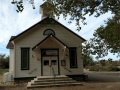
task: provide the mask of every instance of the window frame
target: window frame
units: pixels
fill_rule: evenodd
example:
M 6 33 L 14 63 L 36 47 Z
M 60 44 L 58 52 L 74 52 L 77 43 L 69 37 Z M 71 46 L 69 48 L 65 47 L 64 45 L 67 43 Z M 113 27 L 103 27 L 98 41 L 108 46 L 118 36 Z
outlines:
M 56 36 L 55 35 L 55 32 L 51 29 L 46 29 L 43 33 L 43 35 L 50 35 L 50 34 L 46 34 L 47 31 L 51 31 L 53 34 L 52 35 Z
M 30 48 L 28 47 L 22 47 L 21 50 L 21 70 L 29 70 L 29 67 L 30 63 L 29 65 L 30 55 Z M 22 57 L 23 50 L 27 50 L 28 54 L 27 56 L 28 60 L 27 58 L 28 66 L 25 68 L 22 67 L 23 60 L 22 62 L 23 56 Z
M 70 64 L 70 68 L 78 68 L 77 57 L 77 47 L 70 47 L 69 50 L 69 58 Z M 74 60 L 76 64 L 75 66 L 72 66 L 72 63 L 71 58 L 74 58 L 72 57 L 71 56 L 71 50 L 75 50 L 75 55 Z

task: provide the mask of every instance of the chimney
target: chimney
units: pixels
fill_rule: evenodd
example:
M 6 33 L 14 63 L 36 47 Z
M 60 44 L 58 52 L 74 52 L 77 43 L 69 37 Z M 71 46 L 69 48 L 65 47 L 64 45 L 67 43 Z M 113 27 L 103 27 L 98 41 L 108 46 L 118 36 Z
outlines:
M 44 3 L 41 5 L 40 4 L 40 8 L 41 20 L 49 16 L 48 13 L 50 10 L 50 8 L 48 6 L 49 3 L 46 2 Z

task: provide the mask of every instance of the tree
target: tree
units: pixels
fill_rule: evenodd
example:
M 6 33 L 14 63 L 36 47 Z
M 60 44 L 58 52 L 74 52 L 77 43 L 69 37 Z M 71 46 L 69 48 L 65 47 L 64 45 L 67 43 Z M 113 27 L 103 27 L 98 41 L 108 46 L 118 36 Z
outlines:
M 83 65 L 84 67 L 89 66 L 93 66 L 94 64 L 93 57 L 92 56 L 84 55 L 83 56 Z
M 87 41 L 83 47 L 83 50 L 84 54 L 90 55 L 88 54 L 96 55 L 96 57 L 97 59 L 108 55 L 108 52 L 114 53 L 112 54 L 118 53 L 118 56 L 120 56 L 120 34 L 119 36 L 120 30 L 119 31 L 120 27 L 120 23 L 119 21 L 120 19 L 117 19 L 117 16 L 115 16 L 111 19 L 108 19 L 106 22 L 106 26 L 101 26 L 96 30 L 95 31 L 93 35 L 94 37 Z
M 104 60 L 100 60 L 100 64 L 103 66 L 107 65 L 106 64 L 106 61 Z
M 0 54 L 0 68 L 9 68 L 9 56 L 6 56 L 6 54 Z
M 80 24 L 81 21 L 84 24 L 86 24 L 85 19 L 86 19 L 85 16 L 87 14 L 89 14 L 89 16 L 93 15 L 95 12 L 95 17 L 99 17 L 101 14 L 105 14 L 106 12 L 111 11 L 111 13 L 113 13 L 119 16 L 118 13 L 119 15 L 120 5 L 120 0 L 42 0 L 47 2 L 49 3 L 48 6 L 49 7 L 50 4 L 50 8 L 52 10 L 48 13 L 51 15 L 53 15 L 53 12 L 59 19 L 61 13 L 64 16 L 65 20 L 68 15 L 70 16 L 69 20 L 69 24 L 70 22 L 71 24 L 74 19 L 76 21 L 76 25 L 78 26 L 77 30 L 80 30 L 81 29 Z M 16 5 L 17 9 L 16 11 L 18 12 L 22 12 L 24 9 L 23 0 L 13 0 L 11 3 Z M 34 0 L 27 0 L 25 1 L 29 1 L 30 5 L 31 3 L 33 7 L 33 9 L 35 9 Z

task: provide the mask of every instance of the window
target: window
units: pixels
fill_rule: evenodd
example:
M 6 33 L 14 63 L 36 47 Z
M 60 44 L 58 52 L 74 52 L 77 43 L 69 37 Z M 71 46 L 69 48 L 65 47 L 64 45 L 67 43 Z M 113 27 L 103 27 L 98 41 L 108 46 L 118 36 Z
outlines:
M 77 55 L 76 48 L 70 48 L 69 50 L 70 62 L 70 68 L 77 68 Z
M 21 70 L 29 70 L 29 48 L 21 48 Z
M 44 60 L 44 65 L 49 65 L 49 60 Z
M 49 34 L 55 35 L 55 32 L 51 29 L 46 29 L 43 33 L 43 35 L 51 35 Z
M 57 65 L 57 60 L 51 60 L 51 65 Z

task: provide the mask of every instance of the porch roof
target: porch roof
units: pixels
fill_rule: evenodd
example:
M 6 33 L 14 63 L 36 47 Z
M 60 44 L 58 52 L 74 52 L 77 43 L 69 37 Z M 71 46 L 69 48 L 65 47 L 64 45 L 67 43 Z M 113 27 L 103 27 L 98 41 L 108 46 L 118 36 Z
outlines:
M 41 44 L 48 38 L 52 36 L 52 37 L 58 41 L 60 43 L 68 48 L 70 48 L 68 46 L 61 41 L 56 37 L 53 35 L 51 34 L 49 35 L 45 38 L 32 48 L 32 50 L 33 50 Z

